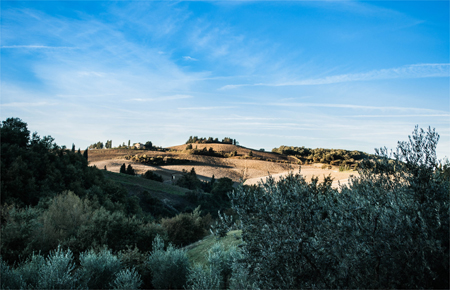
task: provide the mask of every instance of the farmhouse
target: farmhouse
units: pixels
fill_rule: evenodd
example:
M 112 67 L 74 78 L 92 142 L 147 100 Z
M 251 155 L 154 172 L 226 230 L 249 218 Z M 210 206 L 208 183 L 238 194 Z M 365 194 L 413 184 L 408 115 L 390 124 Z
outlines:
M 136 143 L 132 145 L 137 149 L 146 149 L 146 146 L 144 144 L 140 143 Z

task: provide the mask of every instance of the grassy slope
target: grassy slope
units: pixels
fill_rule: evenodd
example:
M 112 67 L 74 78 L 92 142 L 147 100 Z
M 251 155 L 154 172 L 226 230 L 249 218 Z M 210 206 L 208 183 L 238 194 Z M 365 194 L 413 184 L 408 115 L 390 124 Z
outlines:
M 242 243 L 241 237 L 242 231 L 238 230 L 227 232 L 227 236 L 218 240 L 214 236 L 210 235 L 200 241 L 190 245 L 186 247 L 188 257 L 193 264 L 198 263 L 205 265 L 207 262 L 207 258 L 208 252 L 215 243 L 220 242 L 227 248 L 231 246 L 236 246 Z
M 188 189 L 182 188 L 177 186 L 169 185 L 171 184 L 166 184 L 152 180 L 146 179 L 139 176 L 133 176 L 125 174 L 116 173 L 108 171 L 103 171 L 105 176 L 106 177 L 115 181 L 121 184 L 128 189 L 131 187 L 139 187 L 150 192 L 158 191 L 160 192 L 182 196 L 184 196 Z

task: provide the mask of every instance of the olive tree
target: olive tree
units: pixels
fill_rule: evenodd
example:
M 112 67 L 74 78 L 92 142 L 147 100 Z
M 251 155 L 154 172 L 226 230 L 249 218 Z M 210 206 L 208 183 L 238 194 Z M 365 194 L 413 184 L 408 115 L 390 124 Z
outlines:
M 291 174 L 278 181 L 271 178 L 256 188 L 240 187 L 230 195 L 232 206 L 239 218 L 244 244 L 242 248 L 243 257 L 234 265 L 246 271 L 245 281 L 237 281 L 242 284 L 250 283 L 262 288 L 449 288 L 449 202 L 450 182 L 447 174 L 443 174 L 449 165 L 439 166 L 435 149 L 440 136 L 433 130 L 420 130 L 416 127 L 408 142 L 399 142 L 396 152 L 389 154 L 385 148 L 377 150 L 374 157 L 360 165 L 359 177 L 351 179 L 348 185 L 335 189 L 331 187 L 332 179 L 328 176 L 321 184 L 316 177 L 309 183 L 299 174 Z

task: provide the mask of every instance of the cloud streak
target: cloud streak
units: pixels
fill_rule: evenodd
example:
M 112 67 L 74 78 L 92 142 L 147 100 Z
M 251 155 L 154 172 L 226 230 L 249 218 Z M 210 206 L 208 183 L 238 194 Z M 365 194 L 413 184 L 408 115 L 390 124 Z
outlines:
M 36 45 L 7 45 L 5 46 L 1 46 L 2 49 L 78 49 L 78 47 L 74 47 L 58 46 L 54 46 Z
M 301 86 L 322 85 L 360 81 L 368 81 L 388 79 L 428 78 L 431 77 L 450 77 L 450 64 L 446 63 L 437 63 L 435 64 L 417 64 L 394 68 L 375 70 L 366 73 L 346 74 L 337 75 L 321 78 L 307 79 L 295 81 L 272 83 L 239 84 L 226 85 L 220 88 L 220 90 L 233 89 L 241 87 L 254 86 L 269 86 L 273 87 L 290 86 Z

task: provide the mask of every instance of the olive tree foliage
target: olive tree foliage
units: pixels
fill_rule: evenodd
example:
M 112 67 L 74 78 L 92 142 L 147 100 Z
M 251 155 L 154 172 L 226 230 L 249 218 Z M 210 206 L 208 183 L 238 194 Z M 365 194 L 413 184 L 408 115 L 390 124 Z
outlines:
M 232 246 L 227 249 L 220 243 L 215 243 L 209 251 L 207 255 L 207 262 L 206 266 L 197 264 L 190 268 L 189 271 L 187 284 L 189 289 L 195 290 L 198 289 L 228 289 L 230 284 L 230 280 L 233 270 L 233 263 L 237 258 L 241 256 L 236 247 Z
M 300 174 L 291 174 L 278 181 L 270 178 L 256 189 L 241 187 L 230 194 L 232 206 L 239 217 L 243 241 L 242 256 L 233 266 L 245 274 L 235 283 L 267 288 L 449 288 L 449 204 L 450 180 L 438 163 L 435 151 L 439 136 L 434 130 L 420 130 L 416 127 L 408 142 L 399 142 L 395 153 L 389 154 L 386 149 L 377 150 L 373 158 L 362 163 L 358 178 L 351 178 L 349 184 L 338 189 L 331 188 L 332 180 L 329 176 L 320 184 L 316 177 L 308 184 Z
M 152 251 L 149 256 L 147 261 L 147 265 L 152 274 L 152 284 L 157 289 L 182 289 L 186 283 L 189 266 L 189 261 L 185 250 L 175 248 L 170 243 L 166 250 L 164 250 L 164 242 L 159 235 L 153 241 Z

